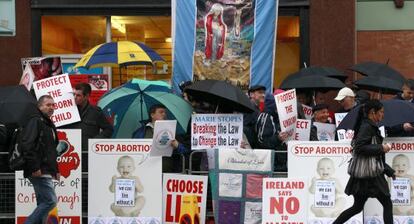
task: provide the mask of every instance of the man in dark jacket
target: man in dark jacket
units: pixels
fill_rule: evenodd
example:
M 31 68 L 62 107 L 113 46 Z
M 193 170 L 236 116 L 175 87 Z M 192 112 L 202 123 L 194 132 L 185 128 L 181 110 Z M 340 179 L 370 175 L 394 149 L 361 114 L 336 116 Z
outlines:
M 21 146 L 24 153 L 25 162 L 24 177 L 29 179 L 33 186 L 36 195 L 37 203 L 37 207 L 28 218 L 25 223 L 29 224 L 36 223 L 46 223 L 47 216 L 50 210 L 56 206 L 57 198 L 52 181 L 52 177 L 57 180 L 60 178 L 57 161 L 57 153 L 56 149 L 58 142 L 56 129 L 50 118 L 54 111 L 54 103 L 53 98 L 48 95 L 46 95 L 39 98 L 38 105 L 41 115 L 32 117 L 22 130 L 21 137 Z
M 402 92 L 396 95 L 394 98 L 395 99 L 408 101 L 412 103 L 414 103 L 414 80 L 410 79 L 409 79 L 404 82 L 404 83 L 401 90 L 402 90 Z
M 87 83 L 78 83 L 75 87 L 74 91 L 75 101 L 78 108 L 81 119 L 82 121 L 67 125 L 61 128 L 78 129 L 82 129 L 82 150 L 87 152 L 88 148 L 88 140 L 91 138 L 111 138 L 113 131 L 113 127 L 106 118 L 102 110 L 98 107 L 94 106 L 89 103 L 89 99 L 91 92 L 91 86 Z

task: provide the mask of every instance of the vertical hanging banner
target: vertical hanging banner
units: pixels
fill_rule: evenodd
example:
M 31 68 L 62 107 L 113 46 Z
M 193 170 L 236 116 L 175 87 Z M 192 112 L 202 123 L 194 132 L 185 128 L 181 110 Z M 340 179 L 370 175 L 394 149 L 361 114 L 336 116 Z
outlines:
M 306 179 L 268 178 L 264 178 L 263 183 L 262 220 L 262 224 L 300 223 L 307 223 L 307 215 L 308 185 Z
M 59 181 L 54 181 L 54 184 L 58 202 L 57 207 L 60 223 L 81 224 L 82 206 L 81 190 L 82 185 L 81 160 L 81 131 L 76 129 L 70 130 L 62 129 L 58 129 L 58 135 L 59 143 L 57 148 L 58 156 L 57 160 L 61 176 Z M 23 172 L 19 170 L 16 174 L 16 197 L 15 201 L 16 211 L 16 224 L 23 224 L 25 219 L 29 216 L 36 207 L 36 197 L 32 186 L 29 180 L 23 177 Z
M 293 140 L 295 137 L 296 130 L 297 112 L 297 101 L 295 88 L 291 90 L 287 91 L 277 94 L 274 96 L 276 103 L 277 111 L 279 116 L 279 120 L 282 132 L 287 132 L 288 134 L 288 140 Z
M 163 174 L 163 223 L 177 223 L 200 224 L 204 224 L 206 215 L 207 188 L 208 184 L 207 180 L 207 176 L 172 174 Z
M 88 223 L 101 223 L 105 224 L 126 223 L 160 223 L 162 214 L 162 177 L 162 157 L 150 157 L 152 139 L 89 139 L 89 146 L 88 200 Z
M 392 167 L 395 171 L 396 180 L 392 180 L 391 178 L 387 178 L 389 185 L 390 192 L 393 205 L 393 211 L 394 223 L 414 223 L 414 144 L 414 137 L 394 137 L 392 138 L 385 138 L 383 143 L 388 143 L 392 146 L 390 152 L 386 154 L 386 163 Z M 364 219 L 369 223 L 383 223 L 382 212 L 382 205 L 375 199 L 369 199 L 364 208 Z
M 307 188 L 308 202 L 307 211 L 309 223 L 321 223 L 326 224 L 330 223 L 336 219 L 340 213 L 353 204 L 353 196 L 347 196 L 344 192 L 349 176 L 347 172 L 348 161 L 351 157 L 351 147 L 349 142 L 321 141 L 289 141 L 288 144 L 288 178 L 307 178 L 309 187 Z M 362 215 L 358 214 L 351 218 L 348 223 L 362 223 Z M 296 165 L 301 163 L 301 166 Z
M 33 83 L 33 86 L 37 99 L 44 95 L 49 95 L 53 98 L 55 103 L 54 108 L 54 113 L 51 117 L 52 122 L 58 127 L 68 124 L 74 123 L 80 121 L 80 117 L 78 109 L 75 102 L 73 92 L 69 78 L 67 73 L 61 75 L 55 76 L 37 81 Z
M 276 24 L 278 1 L 258 0 L 196 0 L 182 1 L 172 0 L 173 54 L 173 81 L 175 89 L 181 81 L 210 79 L 227 80 L 243 89 L 247 89 L 252 85 L 264 85 L 267 89 L 272 90 L 274 68 Z

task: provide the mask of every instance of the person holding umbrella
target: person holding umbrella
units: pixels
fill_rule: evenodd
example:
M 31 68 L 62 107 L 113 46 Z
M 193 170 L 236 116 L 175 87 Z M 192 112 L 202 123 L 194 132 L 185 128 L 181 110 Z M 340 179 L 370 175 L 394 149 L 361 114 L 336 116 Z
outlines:
M 393 126 L 391 127 L 387 127 L 387 136 L 390 137 L 405 137 L 414 136 L 414 127 L 411 123 L 407 122 L 400 125 Z M 414 80 L 410 79 L 409 79 L 404 82 L 404 83 L 402 87 L 402 92 L 396 95 L 393 99 L 399 100 L 403 100 L 412 103 L 414 103 Z
M 384 106 L 379 100 L 368 100 L 363 106 L 360 111 L 357 121 L 353 141 L 352 139 L 353 153 L 353 160 L 361 158 L 358 167 L 363 167 L 366 169 L 361 169 L 355 168 L 354 171 L 347 169 L 351 176 L 345 189 L 345 194 L 354 196 L 354 205 L 341 213 L 337 219 L 332 223 L 337 224 L 345 223 L 350 218 L 363 210 L 365 202 L 370 198 L 375 198 L 383 205 L 383 218 L 385 224 L 393 224 L 393 210 L 389 187 L 384 174 L 395 179 L 395 172 L 390 166 L 385 163 L 385 154 L 389 152 L 392 147 L 388 144 L 382 144 L 383 139 L 378 128 L 378 123 L 384 119 Z M 372 168 L 367 162 L 368 160 L 362 160 L 362 157 L 369 158 L 374 157 L 380 164 Z M 369 175 L 361 175 L 367 173 L 368 170 L 373 172 Z
M 344 87 L 339 91 L 337 95 L 334 99 L 340 103 L 341 107 L 336 113 L 341 113 L 348 112 L 355 106 L 356 106 L 355 98 L 355 94 L 352 89 L 348 88 L 349 87 Z

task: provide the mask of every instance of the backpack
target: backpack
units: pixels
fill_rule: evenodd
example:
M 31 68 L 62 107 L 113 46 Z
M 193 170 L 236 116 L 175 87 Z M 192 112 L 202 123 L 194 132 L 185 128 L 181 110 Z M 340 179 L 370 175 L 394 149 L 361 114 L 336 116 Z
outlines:
M 9 143 L 8 162 L 9 168 L 13 171 L 24 170 L 26 162 L 25 160 L 24 153 L 25 153 L 21 147 L 22 133 L 23 129 L 22 127 L 18 127 L 16 128 L 15 128 L 11 135 L 10 141 Z M 41 139 L 43 135 L 43 131 L 40 131 L 39 136 L 36 140 L 35 150 L 39 149 Z
M 274 149 L 276 146 L 275 141 L 271 141 L 277 136 L 277 128 L 276 124 L 272 115 L 268 113 L 264 112 L 260 113 L 258 117 L 255 125 L 255 129 L 257 134 L 257 138 L 259 147 L 265 149 Z

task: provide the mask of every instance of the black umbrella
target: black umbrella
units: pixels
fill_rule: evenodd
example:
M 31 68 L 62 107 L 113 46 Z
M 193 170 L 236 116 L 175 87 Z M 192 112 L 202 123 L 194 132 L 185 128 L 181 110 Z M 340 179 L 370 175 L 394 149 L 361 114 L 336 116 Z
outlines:
M 37 101 L 24 86 L 20 85 L 18 86 L 12 86 L 0 87 L 0 122 L 4 124 L 17 124 L 23 127 L 29 119 L 35 114 L 39 114 L 37 107 Z
M 317 66 L 312 66 L 304 68 L 303 68 L 297 72 L 289 75 L 287 78 L 297 78 L 298 76 L 307 75 L 316 75 L 329 77 L 334 78 L 336 78 L 342 81 L 344 81 L 346 80 L 348 76 L 342 72 L 336 69 L 331 67 Z
M 354 82 L 355 85 L 362 89 L 378 92 L 389 94 L 394 94 L 400 92 L 403 84 L 399 81 L 382 76 L 366 76 L 368 77 L 363 77 L 363 78 Z
M 299 75 L 294 77 L 290 77 L 290 76 L 283 81 L 280 86 L 281 89 L 294 89 L 292 88 L 301 89 L 315 89 L 319 90 L 340 89 L 346 86 L 345 85 L 344 83 L 337 79 L 324 76 L 316 75 Z
M 405 79 L 403 75 L 397 71 L 386 64 L 385 64 L 374 62 L 368 61 L 370 62 L 365 62 L 357 64 L 351 67 L 350 69 L 359 73 L 366 76 L 373 76 L 378 77 L 376 76 L 381 76 L 401 82 L 401 84 L 404 83 Z
M 384 105 L 384 118 L 379 125 L 383 125 L 387 127 L 390 127 L 408 122 L 414 122 L 414 107 L 413 103 L 402 100 L 391 100 L 384 100 L 380 102 Z M 346 115 L 337 128 L 337 130 L 343 129 L 348 130 L 354 130 L 356 123 L 357 119 L 360 115 L 361 105 L 354 108 Z
M 214 80 L 202 80 L 204 81 L 199 81 L 192 84 L 185 89 L 189 95 L 197 98 L 214 104 L 221 108 L 225 107 L 233 109 L 234 111 L 245 112 L 254 112 L 254 107 L 245 93 L 243 93 L 241 89 L 231 84 L 224 81 Z

